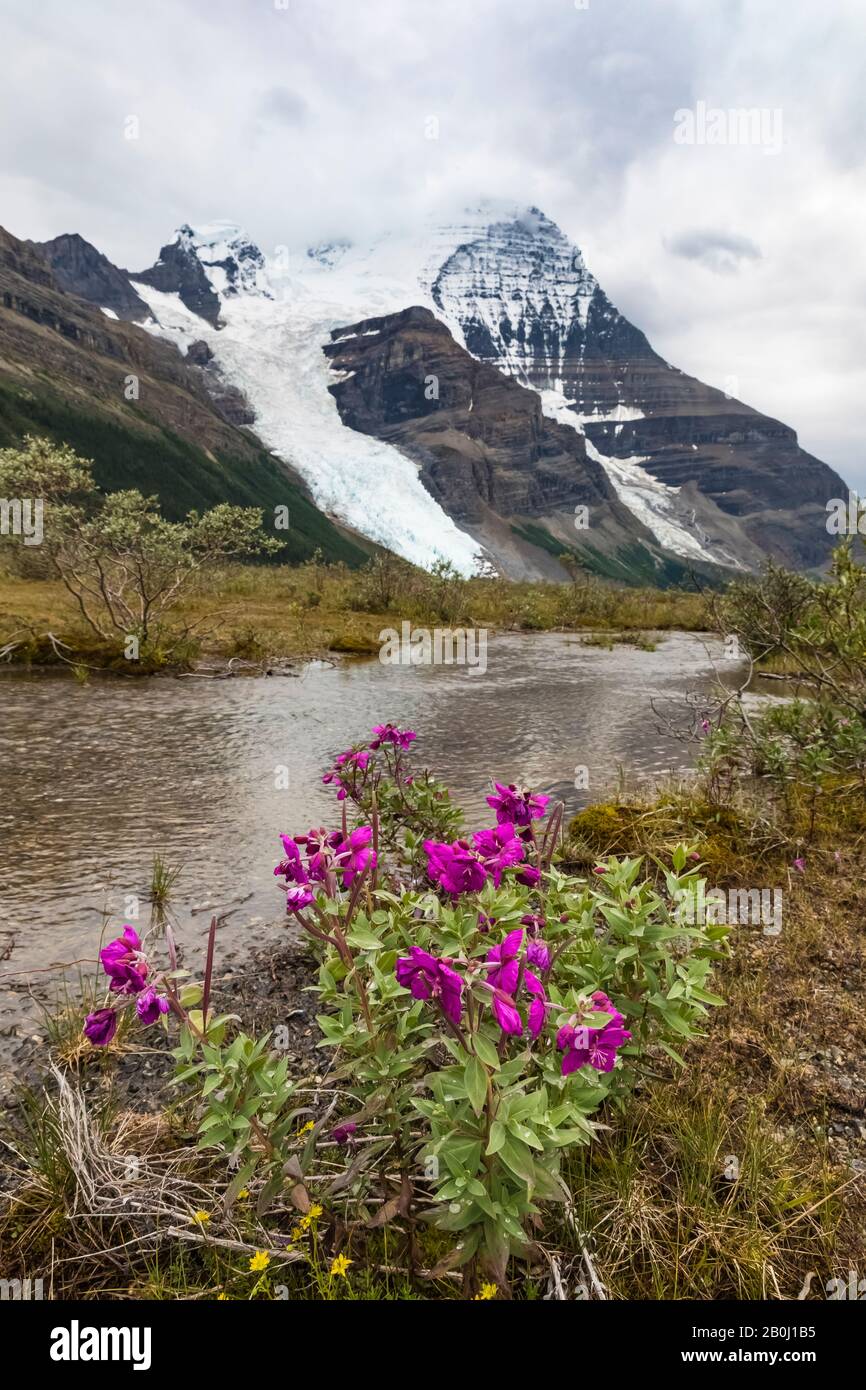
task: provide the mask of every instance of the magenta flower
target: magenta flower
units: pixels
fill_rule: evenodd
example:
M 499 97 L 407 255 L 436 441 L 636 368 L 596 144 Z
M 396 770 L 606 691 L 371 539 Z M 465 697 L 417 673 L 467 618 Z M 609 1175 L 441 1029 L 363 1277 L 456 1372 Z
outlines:
M 484 885 L 487 875 L 484 865 L 466 841 L 457 841 L 452 844 L 425 841 L 423 846 L 428 856 L 428 874 L 435 881 L 439 882 L 444 890 L 454 896 L 469 892 L 478 892 Z
M 116 1032 L 117 1026 L 117 1015 L 115 1010 L 111 1008 L 104 1008 L 87 1015 L 83 1031 L 85 1035 L 93 1045 L 104 1046 L 111 1042 Z
M 322 827 L 310 830 L 308 834 L 294 837 L 281 836 L 286 856 L 273 872 L 286 878 L 287 908 L 292 911 L 307 906 L 315 900 L 309 885 L 326 881 L 331 874 L 330 884 L 333 888 L 335 873 L 341 874 L 343 886 L 348 887 L 369 863 L 375 867 L 375 852 L 369 847 L 373 831 L 368 827 L 358 827 L 344 837 L 341 831 L 330 832 Z M 306 850 L 306 865 L 302 861 L 300 846 Z
M 169 1012 L 170 1006 L 168 999 L 158 994 L 151 985 L 140 994 L 136 1000 L 136 1011 L 141 1022 L 146 1025 L 150 1025 L 156 1022 L 161 1015 Z
M 309 830 L 308 835 L 295 837 L 297 843 L 305 845 L 307 856 L 306 876 L 302 881 L 306 883 L 310 880 L 321 883 L 333 868 L 333 852 L 344 840 L 340 832 L 328 832 L 325 827 Z
M 337 799 L 341 801 L 346 799 L 352 792 L 358 772 L 365 773 L 371 761 L 371 752 L 364 750 L 355 750 L 349 749 L 337 756 L 334 769 L 325 775 L 322 780 L 326 784 L 334 783 L 337 788 Z M 350 780 L 350 786 L 346 786 L 343 779 L 346 775 Z
M 297 884 L 292 884 L 287 887 L 286 896 L 287 911 L 298 911 L 310 905 L 314 900 L 314 894 L 307 885 Z
M 498 823 L 510 823 L 520 826 L 529 826 L 532 820 L 542 819 L 546 813 L 546 807 L 550 799 L 547 795 L 531 794 L 527 789 L 520 789 L 514 784 L 504 785 L 494 782 L 495 794 L 487 797 L 487 802 L 495 810 Z
M 358 1128 L 356 1123 L 351 1121 L 338 1125 L 332 1132 L 331 1137 L 334 1143 L 341 1145 L 348 1144 L 357 1132 Z
M 299 847 L 294 839 L 286 835 L 281 835 L 281 839 L 285 853 L 285 857 L 274 869 L 274 876 L 284 876 L 288 882 L 292 882 L 304 885 L 308 882 L 308 877 L 302 863 Z
M 149 968 L 147 961 L 141 949 L 142 942 L 132 926 L 126 925 L 121 936 L 111 942 L 100 953 L 100 959 L 106 974 L 111 978 L 111 991 L 132 995 L 139 993 L 145 986 Z
M 591 1029 L 586 1026 L 575 1026 L 575 1019 L 561 1028 L 557 1035 L 557 1048 L 564 1052 L 561 1070 L 563 1077 L 587 1064 L 601 1072 L 610 1072 L 614 1067 L 617 1050 L 631 1038 L 631 1033 L 623 1027 L 624 1019 L 606 995 L 599 990 L 592 994 L 592 1011 L 613 1015 L 608 1023 L 599 1029 Z
M 528 964 L 533 965 L 543 972 L 548 970 L 550 965 L 550 953 L 547 944 L 540 940 L 531 940 L 528 944 L 526 950 L 526 960 Z
M 521 948 L 524 930 L 518 929 L 506 936 L 503 942 L 487 951 L 486 962 L 498 966 L 487 975 L 487 982 L 498 992 L 493 996 L 492 1007 L 495 1016 L 503 1032 L 512 1035 L 522 1035 L 523 1023 L 515 1001 L 515 996 L 521 981 Z M 528 1017 L 529 1032 L 533 1038 L 537 1037 L 544 1022 L 546 1001 L 542 984 L 534 974 L 527 969 L 524 961 L 522 973 L 522 984 L 532 997 Z
M 358 827 L 349 833 L 346 839 L 340 841 L 335 848 L 334 857 L 345 887 L 349 887 L 356 876 L 364 871 L 369 864 L 374 869 L 376 865 L 376 853 L 369 847 L 372 839 L 372 829 L 368 827 Z
M 542 875 L 537 867 L 527 865 L 515 876 L 517 882 L 525 886 L 532 888 L 537 886 Z
M 356 751 L 350 749 L 339 755 L 336 759 L 336 766 L 343 767 L 347 765 L 358 767 L 361 771 L 365 770 L 369 764 L 371 756 L 369 751 L 362 750 Z
M 495 886 L 499 888 L 503 869 L 510 866 L 524 858 L 525 848 L 521 840 L 517 837 L 513 823 L 502 823 L 493 828 L 476 832 L 473 836 L 473 842 L 482 860 L 484 867 L 493 879 Z
M 520 924 L 526 927 L 529 935 L 534 937 L 540 935 L 546 925 L 545 918 L 537 914 L 530 913 L 521 917 Z
M 374 737 L 369 747 L 376 749 L 383 743 L 390 743 L 404 750 L 408 748 L 417 738 L 417 733 L 410 730 L 402 731 L 390 722 L 386 724 L 374 726 L 372 732 Z
M 805 858 L 799 857 L 793 861 L 793 868 L 800 873 L 805 873 Z
M 414 998 L 424 1000 L 437 999 L 447 1017 L 455 1024 L 459 1024 L 461 1015 L 463 980 L 451 967 L 447 959 L 439 959 L 418 947 L 412 946 L 408 957 L 398 959 L 396 963 L 396 975 L 399 985 L 409 989 Z
M 424 848 L 428 856 L 428 874 L 453 896 L 480 891 L 489 876 L 498 888 L 504 869 L 522 860 L 525 854 L 525 847 L 511 823 L 503 823 L 473 834 L 472 841 L 458 840 L 450 844 L 431 841 L 424 842 Z

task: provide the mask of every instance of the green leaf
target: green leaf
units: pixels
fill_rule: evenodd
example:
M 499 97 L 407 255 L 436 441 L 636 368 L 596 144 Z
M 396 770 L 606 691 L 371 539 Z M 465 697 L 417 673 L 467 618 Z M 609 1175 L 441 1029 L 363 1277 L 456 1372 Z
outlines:
M 517 1176 L 530 1185 L 534 1183 L 535 1177 L 535 1168 L 529 1149 L 520 1141 L 507 1135 L 499 1151 L 502 1162 Z
M 726 1001 L 718 995 L 697 986 L 693 985 L 690 991 L 690 995 L 698 1000 L 707 1004 L 718 1006 L 724 1005 Z
M 255 1158 L 241 1167 L 227 1188 L 224 1199 L 224 1209 L 227 1214 L 255 1171 L 259 1160 Z
M 357 923 L 346 937 L 347 942 L 352 946 L 362 950 L 382 950 L 382 943 L 378 936 L 370 929 Z
M 497 1071 L 500 1067 L 500 1060 L 496 1047 L 491 1039 L 481 1033 L 476 1033 L 473 1039 L 473 1043 L 476 1053 L 486 1065 Z
M 544 1146 L 537 1136 L 531 1129 L 524 1125 L 513 1119 L 509 1119 L 507 1126 L 509 1133 L 524 1143 L 529 1147 L 537 1150 L 542 1151 Z
M 199 1133 L 203 1133 L 211 1129 L 218 1124 L 222 1125 L 229 1122 L 225 1113 L 216 1113 L 214 1112 L 207 1115 L 203 1122 L 199 1125 Z
M 487 1096 L 488 1075 L 485 1066 L 478 1056 L 471 1056 L 466 1064 L 464 1071 L 464 1083 L 467 1097 L 476 1115 L 481 1115 Z
M 492 1155 L 500 1151 L 507 1138 L 507 1133 L 503 1124 L 499 1120 L 494 1120 L 490 1129 L 490 1135 L 488 1145 L 486 1151 L 486 1155 Z

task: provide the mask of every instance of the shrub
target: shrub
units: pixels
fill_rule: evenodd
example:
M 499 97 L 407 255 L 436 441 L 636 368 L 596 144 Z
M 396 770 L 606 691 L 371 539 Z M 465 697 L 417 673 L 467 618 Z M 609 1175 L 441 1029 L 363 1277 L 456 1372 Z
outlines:
M 183 979 L 168 928 L 169 970 L 155 974 L 132 927 L 101 953 L 112 991 L 134 1007 L 143 1024 L 179 1019 L 178 1084 L 193 1088 L 201 1146 L 224 1152 L 238 1168 L 228 1200 L 255 1180 L 260 1214 L 281 1191 L 303 1212 L 324 1151 L 333 1175 L 316 1195 L 330 1206 L 345 1204 L 352 1230 L 402 1222 L 414 1267 L 418 1223 L 434 1226 L 449 1242 L 436 1270 L 465 1267 L 464 1287 L 471 1296 L 482 1274 L 504 1285 L 509 1258 L 528 1255 L 545 1203 L 570 1201 L 560 1164 L 564 1150 L 592 1142 L 604 1102 L 622 1106 L 657 1047 L 680 1064 L 679 1048 L 694 1037 L 709 1007 L 723 1002 L 707 988 L 713 962 L 724 954 L 726 926 L 685 924 L 679 907 L 702 884 L 694 851 L 678 846 L 658 888 L 643 876 L 641 858 L 609 859 L 583 879 L 566 872 L 556 858 L 562 807 L 527 789 L 496 783 L 488 799 L 497 823 L 458 839 L 460 816 L 439 782 L 410 768 L 415 733 L 386 724 L 375 727 L 370 742 L 339 755 L 324 780 L 338 790 L 343 826 L 282 837 L 284 856 L 274 872 L 285 884 L 288 913 L 302 926 L 317 949 L 322 1046 L 334 1052 L 331 1106 L 305 1107 L 270 1037 L 227 1036 L 234 1019 L 210 1017 L 214 925 L 203 986 Z M 112 1041 L 118 1009 L 106 1006 L 89 1014 L 85 1031 L 97 1045 Z
M 706 712 L 700 726 L 707 739 L 702 762 L 716 795 L 746 777 L 762 779 L 782 803 L 791 824 L 805 843 L 812 841 L 825 802 L 839 818 L 866 802 L 866 569 L 855 562 L 850 541 L 836 550 L 829 582 L 786 573 L 771 564 L 761 580 L 745 580 L 733 585 L 716 612 L 720 630 L 738 639 L 757 668 L 769 660 L 784 663 L 796 686 L 796 698 L 769 703 L 755 710 L 746 705 L 739 690 L 726 695 L 714 712 Z

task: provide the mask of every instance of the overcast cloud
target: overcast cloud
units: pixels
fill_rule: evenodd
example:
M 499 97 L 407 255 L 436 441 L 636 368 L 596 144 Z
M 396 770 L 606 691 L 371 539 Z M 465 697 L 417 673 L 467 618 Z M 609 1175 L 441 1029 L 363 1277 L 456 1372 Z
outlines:
M 669 361 L 794 426 L 802 443 L 866 493 L 861 417 L 866 391 L 866 190 L 865 175 L 866 5 L 856 0 L 602 0 L 389 0 L 5 0 L 0 26 L 4 56 L 0 166 L 0 222 L 18 236 L 40 239 L 77 230 L 119 264 L 140 270 L 179 223 L 224 219 L 240 221 L 265 251 L 339 236 L 357 239 L 492 195 L 540 205 L 577 242 L 610 296 Z M 711 133 L 713 109 L 761 108 L 750 144 L 730 121 Z

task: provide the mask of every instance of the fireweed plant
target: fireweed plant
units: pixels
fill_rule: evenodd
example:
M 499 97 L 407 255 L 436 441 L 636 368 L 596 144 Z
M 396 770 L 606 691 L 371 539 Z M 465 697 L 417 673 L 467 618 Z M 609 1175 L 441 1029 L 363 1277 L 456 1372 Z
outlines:
M 336 789 L 341 827 L 282 837 L 283 855 L 274 872 L 284 885 L 288 914 L 307 934 L 317 951 L 322 1046 L 334 1050 L 334 1065 L 317 1101 L 332 1091 L 329 1105 L 304 1106 L 269 1038 L 225 1037 L 230 1018 L 210 1019 L 208 1007 L 215 923 L 212 927 L 204 987 L 180 983 L 177 968 L 154 977 L 131 928 L 101 954 L 112 992 L 131 1004 L 142 1022 L 180 1020 L 177 1082 L 193 1085 L 200 1111 L 199 1144 L 223 1150 L 237 1169 L 227 1202 L 253 1179 L 260 1180 L 259 1215 L 284 1191 L 298 1209 L 308 1210 L 307 1173 L 332 1173 L 316 1196 L 333 1208 L 344 1201 L 349 1230 L 403 1220 L 410 1268 L 417 1267 L 416 1224 L 426 1221 L 452 1237 L 437 1270 L 466 1266 L 465 1288 L 473 1291 L 482 1272 L 504 1287 L 509 1257 L 529 1254 L 547 1203 L 570 1201 L 559 1167 L 563 1149 L 591 1142 L 599 1127 L 593 1117 L 606 1102 L 621 1106 L 658 1048 L 682 1065 L 678 1048 L 696 1036 L 709 1007 L 724 1002 L 707 988 L 713 962 L 725 955 L 726 926 L 686 924 L 679 907 L 701 887 L 697 854 L 677 846 L 658 886 L 641 875 L 641 859 L 608 859 L 584 879 L 569 873 L 557 849 L 563 806 L 517 785 L 496 783 L 488 800 L 495 823 L 461 838 L 460 813 L 434 778 L 410 769 L 415 732 L 377 725 L 369 742 L 340 754 L 324 781 Z M 90 1014 L 84 1030 L 96 1045 L 111 1041 L 116 1008 Z

